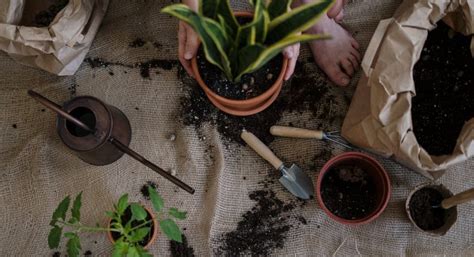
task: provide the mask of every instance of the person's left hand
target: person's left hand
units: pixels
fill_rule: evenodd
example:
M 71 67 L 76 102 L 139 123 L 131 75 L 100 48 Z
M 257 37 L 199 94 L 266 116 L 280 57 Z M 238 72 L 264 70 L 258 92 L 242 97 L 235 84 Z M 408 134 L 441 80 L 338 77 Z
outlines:
M 289 59 L 287 69 L 284 78 L 285 82 L 287 80 L 293 75 L 298 57 L 299 57 L 300 47 L 300 42 L 296 44 L 292 45 L 285 48 L 283 52 L 283 55 Z

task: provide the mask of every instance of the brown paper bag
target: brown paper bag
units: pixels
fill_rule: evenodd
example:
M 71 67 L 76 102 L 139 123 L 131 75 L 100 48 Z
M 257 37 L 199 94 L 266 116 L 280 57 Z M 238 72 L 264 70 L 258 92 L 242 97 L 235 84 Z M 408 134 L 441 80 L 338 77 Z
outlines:
M 392 157 L 399 162 L 429 178 L 435 179 L 441 176 L 446 168 L 474 156 L 474 118 L 467 122 L 459 135 L 455 149 L 452 155 L 444 156 L 430 156 L 418 143 L 412 130 L 411 109 L 411 100 L 415 93 L 415 85 L 412 76 L 412 70 L 420 55 L 429 30 L 433 29 L 437 21 L 442 19 L 455 30 L 466 35 L 472 35 L 474 31 L 474 0 L 407 0 L 400 6 L 393 18 L 381 21 L 370 43 L 362 63 L 363 75 L 359 82 L 342 128 L 342 135 L 353 144 L 386 157 Z M 474 54 L 474 42 L 470 49 Z
M 0 50 L 4 51 L 17 61 L 23 64 L 40 68 L 47 71 L 62 76 L 67 75 L 72 75 L 76 72 L 86 55 L 98 30 L 100 24 L 105 14 L 109 0 L 70 0 L 63 10 L 60 11 L 48 27 L 35 27 L 31 26 L 34 17 L 39 11 L 47 9 L 51 1 L 21 0 L 22 1 L 6 0 L 0 7 L 6 10 L 5 18 L 0 18 L 0 39 Z M 17 4 L 14 6 L 9 4 L 10 1 Z

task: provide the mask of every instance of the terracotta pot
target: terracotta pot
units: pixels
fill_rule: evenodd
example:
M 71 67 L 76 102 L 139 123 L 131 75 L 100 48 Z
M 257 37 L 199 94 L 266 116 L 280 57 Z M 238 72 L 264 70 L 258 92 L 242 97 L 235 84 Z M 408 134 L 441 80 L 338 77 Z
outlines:
M 385 209 L 389 201 L 391 194 L 391 186 L 389 176 L 383 167 L 372 157 L 366 154 L 358 152 L 347 152 L 331 158 L 322 168 L 317 178 L 316 189 L 316 193 L 319 204 L 329 217 L 340 223 L 348 225 L 362 225 L 371 222 L 380 216 Z M 376 186 L 377 202 L 377 207 L 369 214 L 365 217 L 355 220 L 348 220 L 335 215 L 326 207 L 323 201 L 321 193 L 322 187 L 322 182 L 324 177 L 331 168 L 341 165 L 355 165 L 364 169 L 372 179 Z
M 222 111 L 232 115 L 241 116 L 247 116 L 255 114 L 262 111 L 271 105 L 277 98 L 282 88 L 284 75 L 286 72 L 288 64 L 288 59 L 284 57 L 281 71 L 276 81 L 267 91 L 256 97 L 244 100 L 238 100 L 226 98 L 217 94 L 207 86 L 200 75 L 196 56 L 191 62 L 194 76 L 198 83 L 205 92 L 210 101 L 218 108 Z M 239 17 L 251 17 L 254 15 L 249 12 L 235 12 L 235 15 Z
M 142 206 L 147 212 L 149 214 L 153 221 L 153 230 L 151 231 L 152 235 L 152 236 L 148 242 L 144 247 L 144 249 L 147 249 L 156 239 L 158 235 L 158 227 L 159 225 L 156 220 L 156 217 L 151 209 L 147 207 L 142 205 Z M 109 240 L 113 243 L 115 242 L 115 241 L 112 236 L 112 232 L 109 231 L 107 234 Z M 110 229 L 112 219 L 109 219 L 108 225 Z

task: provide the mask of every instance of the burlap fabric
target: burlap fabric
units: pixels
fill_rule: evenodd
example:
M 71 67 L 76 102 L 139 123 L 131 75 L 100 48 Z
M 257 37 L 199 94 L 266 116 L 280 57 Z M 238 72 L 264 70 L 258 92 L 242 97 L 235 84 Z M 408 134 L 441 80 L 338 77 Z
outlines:
M 220 245 L 220 234 L 234 230 L 243 213 L 252 208 L 254 202 L 248 199 L 248 192 L 262 187 L 257 183 L 268 178 L 267 173 L 271 168 L 250 149 L 234 144 L 224 144 L 221 137 L 212 125 L 206 126 L 199 130 L 181 125 L 179 121 L 179 99 L 184 93 L 183 84 L 178 81 L 175 68 L 169 71 L 158 69 L 159 74 L 152 73 L 152 80 L 141 78 L 139 70 L 115 66 L 102 69 L 92 69 L 84 63 L 75 76 L 61 78 L 17 64 L 4 54 L 0 54 L 1 145 L 0 150 L 0 202 L 1 210 L 0 256 L 45 256 L 53 254 L 47 247 L 48 222 L 55 206 L 66 195 L 83 191 L 83 222 L 91 224 L 107 222 L 103 212 L 110 208 L 122 193 L 128 192 L 132 200 L 143 201 L 139 189 L 148 180 L 156 181 L 167 203 L 189 211 L 189 219 L 181 223 L 197 256 L 209 256 Z M 405 215 L 404 202 L 410 190 L 426 179 L 388 160 L 380 160 L 392 176 L 393 194 L 389 206 L 381 217 L 371 224 L 359 227 L 344 226 L 331 221 L 313 200 L 302 208 L 296 208 L 292 212 L 305 217 L 308 224 L 296 226 L 289 231 L 283 248 L 274 250 L 271 254 L 298 256 L 336 255 L 425 256 L 431 255 L 474 256 L 473 236 L 474 224 L 472 217 L 474 205 L 470 203 L 460 207 L 458 221 L 445 237 L 433 238 L 415 230 Z M 173 186 L 127 156 L 108 166 L 97 167 L 86 164 L 70 153 L 61 142 L 55 131 L 55 117 L 27 96 L 26 89 L 34 89 L 58 102 L 63 102 L 71 98 L 70 87 L 77 85 L 77 95 L 93 95 L 119 108 L 129 117 L 133 131 L 131 147 L 166 169 L 176 168 L 178 176 L 196 188 L 196 194 L 191 196 Z M 167 1 L 116 1 L 111 1 L 109 10 L 89 54 L 92 57 L 101 57 L 114 62 L 134 63 L 152 58 L 176 59 L 177 45 L 176 37 L 177 21 L 158 12 Z M 391 16 L 399 4 L 399 0 L 357 0 L 348 4 L 346 12 L 346 26 L 352 31 L 364 50 L 379 20 Z M 344 150 L 328 144 L 307 140 L 278 139 L 270 145 L 283 160 L 297 162 L 314 177 L 326 158 L 314 158 L 331 147 L 331 153 L 336 154 Z M 471 173 L 474 168 L 474 161 L 470 160 L 462 165 L 456 166 L 440 180 L 455 193 L 474 185 Z M 83 234 L 82 239 L 83 251 L 90 250 L 93 254 L 106 256 L 110 253 L 111 245 L 103 234 Z M 280 123 L 313 128 L 328 122 L 315 119 L 310 115 L 286 113 Z M 169 256 L 169 243 L 163 236 L 150 249 L 157 256 Z M 137 37 L 162 44 L 158 50 L 152 46 L 134 49 L 127 47 Z M 329 87 L 336 103 L 353 92 L 353 87 L 346 89 Z M 281 199 L 292 199 L 277 183 L 273 188 Z M 336 104 L 333 110 L 335 116 L 342 117 L 348 106 Z M 305 72 L 319 74 L 314 64 L 305 64 Z M 171 132 L 177 134 L 176 142 L 166 139 Z M 331 127 L 341 126 L 342 118 L 337 118 Z M 305 48 L 302 59 L 310 55 Z

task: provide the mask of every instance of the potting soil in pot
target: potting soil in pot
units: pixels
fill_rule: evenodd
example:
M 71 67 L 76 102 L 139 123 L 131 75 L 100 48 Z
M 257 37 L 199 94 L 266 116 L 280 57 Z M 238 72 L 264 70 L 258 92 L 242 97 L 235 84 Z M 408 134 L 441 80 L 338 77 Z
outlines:
M 376 196 L 376 188 L 374 183 L 366 171 L 356 166 L 345 165 L 334 167 L 324 176 L 321 187 L 321 195 L 325 206 L 335 215 L 344 219 L 351 220 L 361 219 L 373 212 L 377 205 Z
M 433 206 L 439 206 L 443 198 L 442 194 L 437 190 L 433 188 L 422 188 L 413 194 L 409 204 L 410 210 L 410 214 L 415 223 L 423 230 L 433 230 L 437 229 L 441 227 L 445 224 L 446 218 L 446 211 L 442 208 L 433 208 Z
M 239 100 L 249 99 L 257 96 L 263 93 L 273 85 L 280 74 L 283 61 L 282 54 L 278 55 L 258 70 L 252 73 L 243 75 L 240 81 L 235 83 L 229 80 L 221 70 L 216 66 L 207 61 L 202 50 L 200 50 L 197 56 L 198 66 L 202 79 L 209 88 L 219 95 L 227 98 Z
M 465 122 L 474 117 L 474 60 L 471 55 L 470 46 L 471 38 L 455 32 L 442 22 L 438 22 L 438 27 L 429 33 L 419 60 L 414 67 L 414 79 L 416 87 L 416 95 L 413 99 L 412 108 L 413 129 L 419 143 L 430 155 L 444 155 L 452 153 L 459 135 Z
M 154 225 L 153 223 L 150 223 L 150 232 L 138 243 L 142 246 L 145 246 L 151 239 L 153 235 Z M 127 224 L 130 220 L 132 216 L 131 209 L 129 206 L 125 211 L 121 218 L 122 220 L 122 225 L 123 225 Z M 116 232 L 112 232 L 112 238 L 117 241 L 120 237 L 120 233 Z M 132 221 L 131 225 L 134 227 L 139 225 L 143 222 Z M 150 214 L 147 211 L 146 221 L 149 221 L 151 218 Z

